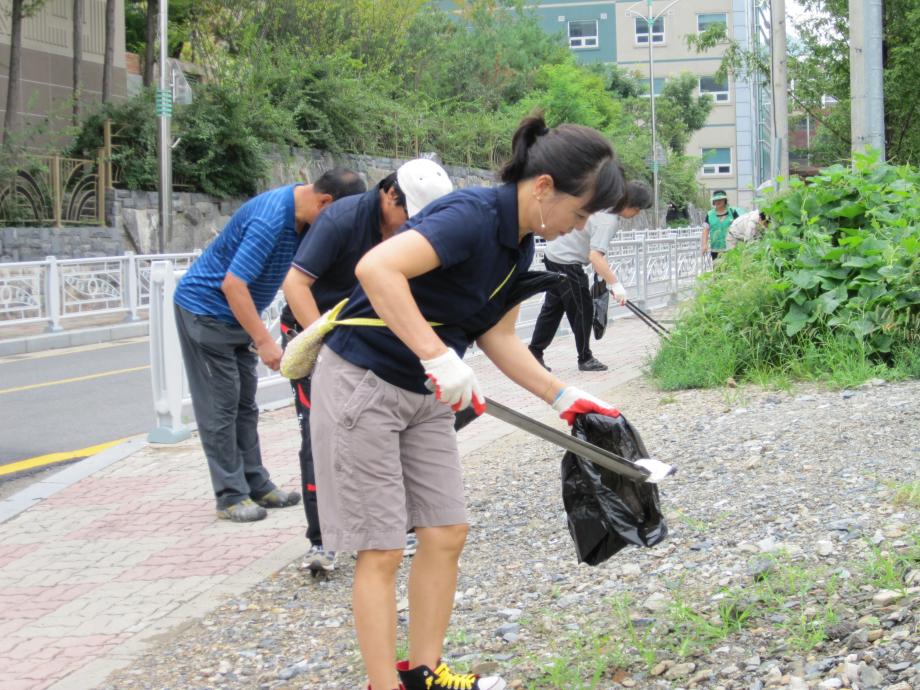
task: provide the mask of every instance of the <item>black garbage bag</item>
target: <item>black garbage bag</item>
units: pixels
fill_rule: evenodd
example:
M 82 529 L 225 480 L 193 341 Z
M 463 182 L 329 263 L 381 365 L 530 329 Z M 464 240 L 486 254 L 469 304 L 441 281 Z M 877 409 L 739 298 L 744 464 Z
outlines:
M 610 294 L 605 281 L 601 279 L 595 274 L 593 283 L 591 289 L 591 293 L 593 305 L 593 316 L 592 327 L 595 339 L 600 340 L 603 336 L 606 330 L 608 323 L 608 317 Z
M 568 517 L 568 527 L 574 541 L 579 561 L 592 565 L 600 564 L 629 544 L 650 547 L 664 540 L 668 532 L 666 522 L 660 510 L 658 489 L 655 484 L 639 483 L 595 465 L 569 451 L 563 457 L 561 468 L 564 506 Z M 623 416 L 611 417 L 592 413 L 576 416 L 572 434 L 631 461 L 649 457 L 640 436 Z

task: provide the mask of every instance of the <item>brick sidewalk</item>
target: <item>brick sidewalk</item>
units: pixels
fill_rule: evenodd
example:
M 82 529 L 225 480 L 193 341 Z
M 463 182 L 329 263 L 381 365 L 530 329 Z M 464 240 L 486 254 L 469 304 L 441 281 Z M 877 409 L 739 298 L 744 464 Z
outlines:
M 242 525 L 216 520 L 206 464 L 196 436 L 176 446 L 146 446 L 43 500 L 0 526 L 0 686 L 5 690 L 77 690 L 99 686 L 113 670 L 128 665 L 154 637 L 204 614 L 227 598 L 239 594 L 303 554 L 306 545 L 302 507 L 271 512 L 262 522 Z M 571 336 L 558 339 L 546 353 L 546 362 L 560 378 L 616 403 L 615 388 L 637 376 L 657 337 L 634 317 L 613 322 L 604 340 L 592 345 L 596 356 L 611 367 L 607 373 L 579 373 Z M 299 433 L 292 408 L 262 414 L 260 432 L 264 461 L 276 483 L 289 490 L 299 485 Z M 550 408 L 500 375 L 484 356 L 470 359 L 487 396 L 550 424 L 562 425 Z M 460 451 L 465 455 L 515 430 L 487 415 L 460 433 Z

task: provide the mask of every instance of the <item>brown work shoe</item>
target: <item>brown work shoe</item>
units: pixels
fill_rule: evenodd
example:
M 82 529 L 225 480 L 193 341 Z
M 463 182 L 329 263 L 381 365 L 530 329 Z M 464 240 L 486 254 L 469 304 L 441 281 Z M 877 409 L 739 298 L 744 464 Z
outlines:
M 235 522 L 253 522 L 261 520 L 267 516 L 267 511 L 248 498 L 219 510 L 217 510 L 217 517 Z
M 287 492 L 276 488 L 261 497 L 254 499 L 257 504 L 263 508 L 283 508 L 296 505 L 301 501 L 301 496 L 297 491 Z

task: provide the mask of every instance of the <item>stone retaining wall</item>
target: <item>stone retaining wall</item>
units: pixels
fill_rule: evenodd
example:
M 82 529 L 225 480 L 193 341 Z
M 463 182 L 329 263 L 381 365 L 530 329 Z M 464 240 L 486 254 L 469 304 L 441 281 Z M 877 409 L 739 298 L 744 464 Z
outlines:
M 77 258 L 119 255 L 132 248 L 125 245 L 121 232 L 116 228 L 93 226 L 68 226 L 59 228 L 13 227 L 0 227 L 0 262 L 14 262 L 44 260 L 49 254 L 61 258 Z
M 116 255 L 131 251 L 141 254 L 157 253 L 158 197 L 156 192 L 113 190 L 108 200 L 107 217 L 114 227 L 14 228 L 0 228 L 0 262 L 40 260 L 51 254 L 59 258 L 71 258 Z M 245 199 L 224 200 L 197 193 L 173 192 L 174 217 L 171 236 L 166 239 L 166 252 L 187 252 L 205 247 L 222 229 L 233 213 L 244 203 Z M 364 177 L 369 187 L 400 166 L 405 159 L 349 154 L 332 155 L 321 151 L 294 151 L 288 155 L 276 154 L 271 157 L 270 180 L 265 189 L 298 181 L 313 181 L 329 168 L 339 166 L 353 169 Z M 494 183 L 494 174 L 487 170 L 455 166 L 444 166 L 457 187 L 488 186 Z M 644 212 L 632 220 L 621 222 L 621 229 L 638 229 L 651 227 L 651 213 Z

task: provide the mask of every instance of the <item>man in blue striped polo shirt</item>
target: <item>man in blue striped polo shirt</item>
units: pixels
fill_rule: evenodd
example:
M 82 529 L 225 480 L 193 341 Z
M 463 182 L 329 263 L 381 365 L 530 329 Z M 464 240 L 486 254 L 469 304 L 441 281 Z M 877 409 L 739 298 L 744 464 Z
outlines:
M 176 322 L 199 434 L 206 456 L 217 504 L 217 517 L 238 522 L 250 522 L 266 518 L 266 509 L 297 505 L 301 494 L 276 488 L 262 462 L 258 434 L 258 407 L 255 401 L 257 385 L 257 356 L 269 369 L 278 370 L 282 351 L 261 320 L 261 312 L 270 305 L 282 283 L 303 234 L 324 207 L 336 199 L 364 190 L 363 180 L 353 171 L 336 169 L 326 173 L 311 185 L 290 185 L 260 194 L 242 206 L 181 280 L 175 293 Z

